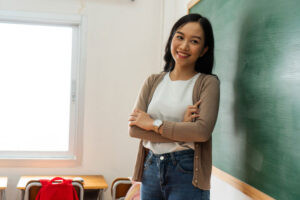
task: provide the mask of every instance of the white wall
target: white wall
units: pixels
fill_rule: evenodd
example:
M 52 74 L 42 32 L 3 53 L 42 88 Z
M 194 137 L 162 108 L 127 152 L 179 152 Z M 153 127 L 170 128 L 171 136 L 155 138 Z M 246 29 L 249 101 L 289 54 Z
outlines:
M 20 167 L 10 168 L 0 168 L 0 176 L 8 176 L 7 200 L 15 200 L 17 196 L 16 186 L 20 175 L 63 174 L 103 174 L 109 185 L 115 177 L 131 176 L 137 153 L 138 141 L 128 136 L 128 118 L 143 80 L 150 74 L 161 70 L 161 36 L 162 0 L 137 0 L 133 2 L 129 0 L 24 0 L 0 0 L 0 9 L 5 10 L 56 13 L 66 13 L 75 14 L 82 13 L 88 17 L 87 56 L 85 89 L 83 158 L 82 165 L 74 168 L 24 168 Z M 110 189 L 105 194 L 105 199 L 110 199 Z
M 174 23 L 181 17 L 187 14 L 188 10 L 187 9 L 187 5 L 190 0 L 165 0 L 164 9 L 164 30 L 163 28 L 164 34 L 164 42 L 166 41 L 170 31 Z M 250 198 L 246 195 L 227 183 L 217 177 L 213 175 L 212 174 L 211 185 L 211 199 L 214 200 L 222 200 L 226 199 L 235 200 L 249 200 L 252 198 Z

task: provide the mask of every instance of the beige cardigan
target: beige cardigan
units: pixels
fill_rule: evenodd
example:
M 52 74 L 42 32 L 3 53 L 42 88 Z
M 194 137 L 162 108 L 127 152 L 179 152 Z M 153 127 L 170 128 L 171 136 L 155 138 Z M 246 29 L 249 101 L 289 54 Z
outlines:
M 211 135 L 213 131 L 217 118 L 219 106 L 220 92 L 220 83 L 218 78 L 214 75 L 200 74 L 194 85 L 192 99 L 194 104 L 201 99 L 201 103 L 199 109 L 199 113 L 200 117 L 197 118 L 195 122 L 178 122 L 164 121 L 162 126 L 163 132 L 162 136 L 152 131 L 147 131 L 135 126 L 129 127 L 129 133 L 131 137 L 139 138 L 141 139 L 134 172 L 133 180 L 137 181 L 141 181 L 143 172 L 143 166 L 145 157 L 147 154 L 148 150 L 143 147 L 142 140 L 148 140 L 154 142 L 161 142 L 161 143 L 178 141 L 189 142 L 195 142 L 194 167 L 193 178 L 192 182 L 194 186 L 204 190 L 210 190 L 210 182 L 212 167 L 212 140 Z M 159 74 L 153 74 L 145 81 L 137 100 L 135 107 L 146 112 L 155 90 L 158 85 L 166 73 L 165 71 Z

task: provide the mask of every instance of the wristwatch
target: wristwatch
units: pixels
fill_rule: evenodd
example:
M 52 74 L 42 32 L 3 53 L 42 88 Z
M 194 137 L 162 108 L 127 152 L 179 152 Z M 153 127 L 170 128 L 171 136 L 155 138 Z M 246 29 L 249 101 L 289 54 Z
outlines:
M 160 127 L 163 123 L 163 121 L 158 119 L 156 119 L 156 121 L 155 119 L 153 123 L 154 129 L 154 130 L 156 133 L 160 133 L 158 132 Z

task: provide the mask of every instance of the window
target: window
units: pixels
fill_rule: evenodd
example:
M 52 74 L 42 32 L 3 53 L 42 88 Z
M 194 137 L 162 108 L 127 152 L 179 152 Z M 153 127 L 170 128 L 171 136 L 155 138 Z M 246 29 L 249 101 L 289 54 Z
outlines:
M 0 91 L 0 159 L 30 159 L 77 160 L 80 153 L 83 117 L 83 86 L 84 42 L 85 18 L 77 15 L 62 15 L 40 14 L 17 12 L 1 12 L 0 13 Z

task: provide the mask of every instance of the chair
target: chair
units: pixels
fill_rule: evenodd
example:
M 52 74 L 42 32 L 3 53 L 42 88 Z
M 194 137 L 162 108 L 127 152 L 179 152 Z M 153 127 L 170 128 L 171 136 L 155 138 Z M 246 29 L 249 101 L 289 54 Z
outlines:
M 25 189 L 24 200 L 35 200 L 38 193 L 42 186 L 42 185 L 39 180 L 33 180 L 28 182 Z M 75 189 L 77 193 L 78 197 L 79 200 L 83 200 L 84 194 L 84 189 L 82 183 L 79 181 L 75 181 L 73 180 L 72 184 Z
M 111 189 L 112 200 L 139 200 L 140 198 L 140 182 L 132 182 L 130 178 L 117 178 L 113 181 Z
M 111 190 L 112 200 L 120 200 L 124 199 L 126 195 L 128 190 L 129 190 L 132 185 L 132 183 L 130 179 L 128 178 L 116 178 L 112 183 L 112 184 Z

